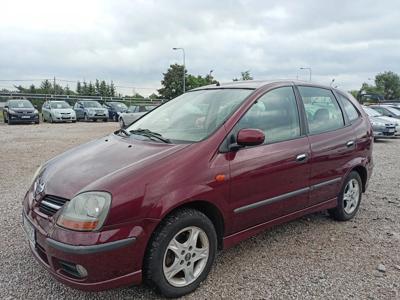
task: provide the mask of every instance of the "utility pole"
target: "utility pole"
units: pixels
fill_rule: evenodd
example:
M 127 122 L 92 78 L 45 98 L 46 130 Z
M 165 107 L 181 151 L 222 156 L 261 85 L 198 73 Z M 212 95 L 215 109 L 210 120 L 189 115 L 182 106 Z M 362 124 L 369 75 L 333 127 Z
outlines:
M 54 88 L 53 95 L 54 93 L 54 98 L 55 100 L 56 92 L 56 77 L 54 76 L 53 86 Z
M 183 93 L 185 93 L 185 69 L 186 71 L 185 62 L 185 52 L 184 48 L 179 48 L 175 47 L 171 49 L 176 50 L 182 50 L 183 54 Z

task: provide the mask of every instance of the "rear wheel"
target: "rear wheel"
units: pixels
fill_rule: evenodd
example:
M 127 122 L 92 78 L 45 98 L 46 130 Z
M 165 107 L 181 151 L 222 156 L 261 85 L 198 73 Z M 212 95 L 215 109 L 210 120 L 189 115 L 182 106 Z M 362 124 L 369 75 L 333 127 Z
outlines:
M 207 276 L 211 268 L 214 261 L 217 248 L 217 237 L 215 229 L 212 222 L 202 213 L 196 210 L 188 209 L 182 209 L 172 214 L 162 221 L 159 227 L 155 232 L 149 244 L 144 263 L 144 274 L 146 283 L 151 287 L 155 287 L 157 291 L 167 297 L 180 297 L 195 290 Z
M 5 114 L 3 114 L 3 117 L 4 123 L 8 123 L 8 120 Z
M 359 175 L 356 171 L 352 171 L 348 176 L 344 182 L 343 186 L 340 193 L 338 197 L 338 204 L 336 208 L 329 210 L 329 214 L 335 219 L 341 221 L 346 221 L 352 219 L 356 214 L 358 210 L 361 201 L 362 193 L 362 183 L 361 179 Z
M 114 114 L 113 117 L 113 121 L 115 122 L 119 121 L 118 120 L 117 114 Z
M 107 119 L 103 119 L 103 122 L 108 122 L 108 119 L 106 118 Z

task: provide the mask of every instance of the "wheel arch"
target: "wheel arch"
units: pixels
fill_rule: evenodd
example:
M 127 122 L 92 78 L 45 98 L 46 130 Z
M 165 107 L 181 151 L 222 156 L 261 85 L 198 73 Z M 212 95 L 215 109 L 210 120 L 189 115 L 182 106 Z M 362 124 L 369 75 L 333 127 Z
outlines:
M 353 171 L 357 172 L 359 175 L 361 179 L 362 183 L 362 192 L 365 192 L 366 190 L 367 181 L 368 177 L 368 173 L 367 168 L 361 165 L 358 165 L 351 169 L 349 173 Z

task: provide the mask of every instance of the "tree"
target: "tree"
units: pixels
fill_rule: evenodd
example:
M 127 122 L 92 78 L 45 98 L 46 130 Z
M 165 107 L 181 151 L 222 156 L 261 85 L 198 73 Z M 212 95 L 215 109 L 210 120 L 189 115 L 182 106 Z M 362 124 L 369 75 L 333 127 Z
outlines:
M 187 76 L 186 85 L 188 90 L 196 88 L 203 86 L 217 83 L 217 82 L 211 75 L 207 75 L 204 77 L 203 77 L 200 75 L 195 76 L 190 74 Z
M 77 84 L 76 91 L 78 95 L 81 95 L 82 93 L 82 87 L 80 81 L 78 81 Z
M 382 91 L 383 91 L 384 98 L 388 100 L 396 99 L 400 98 L 400 79 L 399 75 L 391 71 L 385 71 L 387 72 L 379 73 L 375 78 L 375 84 L 378 89 Z
M 162 98 L 168 99 L 172 99 L 182 94 L 183 92 L 183 75 L 187 76 L 185 71 L 183 65 L 176 64 L 172 64 L 169 68 L 166 73 L 163 73 L 163 79 L 161 80 L 162 88 L 157 90 Z
M 46 94 L 50 94 L 52 91 L 52 85 L 49 80 L 45 79 L 47 80 L 44 80 L 41 84 L 40 88 L 42 93 Z
M 151 96 L 150 94 L 148 98 L 154 100 L 154 99 L 158 99 L 159 97 L 156 93 L 152 93 Z
M 114 85 L 112 81 L 111 82 L 111 83 L 109 87 L 109 96 L 114 97 L 115 97 L 116 93 L 115 85 Z
M 96 95 L 95 94 L 95 87 L 90 80 L 88 87 L 87 94 L 87 95 L 92 96 Z
M 100 95 L 104 97 L 107 96 L 108 96 L 108 88 L 106 83 L 103 79 L 100 84 L 99 91 Z
M 96 79 L 95 84 L 95 93 L 98 95 L 100 95 L 100 83 L 98 79 Z
M 88 86 L 86 82 L 87 81 L 83 81 L 83 85 L 81 91 L 81 95 L 88 95 Z
M 251 75 L 249 70 L 242 72 L 241 73 L 241 78 L 240 80 L 244 81 L 249 80 L 253 80 L 253 77 Z M 233 81 L 239 81 L 239 79 L 238 78 L 234 78 Z

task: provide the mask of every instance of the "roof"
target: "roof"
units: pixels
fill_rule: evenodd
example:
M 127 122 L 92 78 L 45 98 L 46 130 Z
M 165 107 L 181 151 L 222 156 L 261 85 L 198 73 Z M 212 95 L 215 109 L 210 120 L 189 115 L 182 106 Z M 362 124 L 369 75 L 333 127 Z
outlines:
M 303 81 L 286 79 L 282 80 L 283 79 L 279 79 L 275 80 L 253 80 L 239 81 L 235 81 L 217 84 L 208 85 L 193 89 L 192 91 L 207 89 L 231 88 L 246 89 L 257 89 L 259 88 L 270 84 L 281 83 L 295 84 L 302 85 L 300 84 L 307 85 L 311 85 L 319 87 L 330 88 L 332 87 L 330 87 L 307 81 Z

